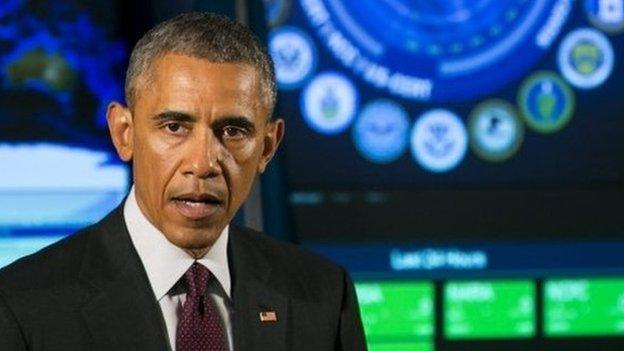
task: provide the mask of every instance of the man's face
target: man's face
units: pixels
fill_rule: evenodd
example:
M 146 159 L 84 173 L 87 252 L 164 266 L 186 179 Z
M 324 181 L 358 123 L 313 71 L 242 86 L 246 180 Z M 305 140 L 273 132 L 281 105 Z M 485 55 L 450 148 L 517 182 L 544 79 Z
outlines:
M 132 112 L 117 104 L 111 104 L 108 117 L 112 138 L 122 159 L 132 160 L 136 197 L 140 208 L 150 221 L 175 245 L 202 255 L 214 242 L 246 198 L 256 175 L 264 170 L 282 138 L 284 121 L 268 121 L 267 108 L 261 98 L 260 76 L 252 66 L 240 63 L 216 63 L 203 59 L 174 54 L 167 54 L 153 62 L 150 80 L 143 86 L 139 85 Z

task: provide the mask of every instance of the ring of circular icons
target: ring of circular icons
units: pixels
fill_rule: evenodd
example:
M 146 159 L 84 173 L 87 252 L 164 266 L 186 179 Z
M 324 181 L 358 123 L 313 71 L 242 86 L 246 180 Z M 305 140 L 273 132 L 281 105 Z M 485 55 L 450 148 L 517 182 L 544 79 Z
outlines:
M 352 130 L 352 136 L 356 150 L 366 159 L 374 163 L 381 164 L 386 164 L 394 161 L 398 159 L 402 156 L 406 149 L 409 137 L 409 119 L 408 114 L 403 107 L 392 101 L 384 99 L 378 99 L 367 104 L 361 111 L 356 121 Z
M 283 26 L 272 31 L 269 36 L 269 51 L 274 61 L 275 73 L 278 86 L 281 89 L 288 90 L 300 87 L 316 69 L 318 58 L 318 54 L 313 42 L 307 34 L 303 31 L 294 27 L 288 26 Z
M 522 117 L 527 125 L 534 131 L 545 134 L 553 133 L 562 129 L 570 120 L 573 114 L 575 102 L 573 93 L 570 87 L 555 73 L 547 71 L 539 71 L 530 76 L 521 84 L 520 91 L 518 95 L 518 104 L 520 108 Z
M 466 130 L 460 118 L 450 111 L 442 109 L 435 109 L 426 112 L 418 118 L 412 130 L 411 139 L 411 149 L 413 156 L 419 165 L 429 171 L 437 173 L 446 172 L 456 167 L 462 160 L 466 153 L 468 145 L 468 138 Z
M 615 34 L 620 33 L 624 28 L 624 0 L 586 0 L 584 3 L 584 9 L 591 24 L 600 29 L 608 33 Z
M 524 135 L 524 127 L 517 114 L 514 107 L 505 101 L 493 99 L 494 100 L 488 100 L 480 104 L 472 111 L 468 125 L 470 137 L 470 144 L 471 148 L 475 154 L 486 161 L 497 162 L 505 161 L 513 156 L 519 149 L 522 143 Z
M 560 39 L 555 58 L 559 73 L 552 71 L 536 71 L 522 81 L 517 90 L 517 107 L 503 100 L 487 99 L 476 106 L 468 117 L 467 125 L 453 112 L 443 109 L 426 110 L 411 127 L 408 109 L 387 98 L 375 98 L 359 110 L 359 94 L 353 82 L 343 74 L 336 71 L 327 71 L 315 74 L 319 54 L 313 41 L 303 30 L 288 26 L 277 27 L 270 35 L 269 48 L 274 59 L 278 86 L 286 90 L 304 87 L 299 97 L 303 118 L 309 127 L 320 134 L 333 135 L 343 132 L 352 125 L 351 134 L 355 150 L 366 160 L 378 164 L 388 164 L 401 158 L 409 145 L 413 157 L 420 166 L 433 173 L 447 172 L 458 166 L 465 156 L 468 146 L 482 161 L 503 162 L 513 157 L 522 146 L 526 128 L 541 134 L 550 134 L 562 130 L 573 118 L 576 101 L 572 87 L 583 90 L 598 88 L 614 73 L 615 52 L 610 40 L 603 32 L 613 35 L 624 31 L 624 0 L 584 0 L 581 6 L 593 28 L 575 28 Z M 375 29 L 371 34 L 371 49 L 375 40 L 383 44 L 383 55 L 371 59 L 375 62 L 355 58 L 348 60 L 337 51 L 341 47 L 328 44 L 330 37 L 341 37 L 341 30 L 354 31 L 356 27 L 334 26 L 335 32 L 316 27 L 318 37 L 336 57 L 356 76 L 393 95 L 398 95 L 391 88 L 407 88 L 390 79 L 387 87 L 382 81 L 370 81 L 365 74 L 368 64 L 393 68 L 389 72 L 403 72 L 400 62 L 406 61 L 419 72 L 404 72 L 406 79 L 418 76 L 431 82 L 437 92 L 446 91 L 461 92 L 461 96 L 430 96 L 419 100 L 433 102 L 473 99 L 495 91 L 497 87 L 488 85 L 490 81 L 509 81 L 513 77 L 497 77 L 511 69 L 496 71 L 494 63 L 511 53 L 506 51 L 488 64 L 481 62 L 462 78 L 476 93 L 470 93 L 454 80 L 452 74 L 447 77 L 439 69 L 434 73 L 421 72 L 420 68 L 432 65 L 417 65 L 406 57 L 419 57 L 430 63 L 474 55 L 485 57 L 482 51 L 506 39 L 507 31 L 529 20 L 528 13 L 540 8 L 549 15 L 535 15 L 531 23 L 532 28 L 543 28 L 536 37 L 516 38 L 523 53 L 508 61 L 518 74 L 530 70 L 556 40 L 549 41 L 539 36 L 545 33 L 545 21 L 553 18 L 558 11 L 563 11 L 560 20 L 549 34 L 556 39 L 570 16 L 565 12 L 566 0 L 541 0 L 534 2 L 523 0 L 503 0 L 498 10 L 510 21 L 504 30 L 494 20 L 492 29 L 481 22 L 491 35 L 480 44 L 462 46 L 462 51 L 454 51 L 453 47 L 441 47 L 435 52 Z M 357 11 L 350 11 L 354 5 L 343 0 L 307 0 L 309 5 L 341 4 L 357 26 L 371 20 Z M 457 11 L 473 9 L 468 2 L 447 9 L 439 13 L 425 13 L 429 19 L 442 23 Z M 339 16 L 339 6 L 328 6 L 327 24 L 342 23 L 350 18 Z M 355 35 L 343 38 L 356 41 L 354 46 L 367 53 L 366 37 Z M 289 1 L 264 1 L 274 5 L 274 13 Z M 358 6 L 383 6 L 373 0 L 363 0 Z M 317 26 L 310 7 L 304 7 L 313 27 Z M 471 76 L 489 76 L 488 82 L 475 81 Z M 440 89 L 442 83 L 452 85 L 454 89 Z M 409 9 L 423 9 L 420 4 L 412 4 Z M 401 98 L 410 100 L 410 96 L 398 94 Z M 544 40 L 536 50 L 534 43 Z M 399 20 L 387 14 L 390 21 Z M 412 86 L 414 92 L 423 86 Z M 359 64 L 355 66 L 347 65 L 352 61 Z M 426 35 L 425 30 L 417 35 Z
M 558 62 L 559 68 L 564 78 L 574 86 L 581 89 L 589 89 L 594 88 L 602 84 L 610 75 L 613 69 L 614 63 L 614 55 L 613 50 L 609 41 L 604 35 L 596 30 L 587 28 L 581 28 L 573 31 L 567 35 L 560 45 L 558 53 Z
M 314 130 L 322 134 L 331 135 L 337 134 L 343 131 L 349 127 L 354 119 L 358 103 L 358 93 L 355 87 L 351 81 L 343 75 L 335 72 L 325 72 L 316 76 L 304 89 L 301 95 L 301 103 L 303 117 L 307 124 Z

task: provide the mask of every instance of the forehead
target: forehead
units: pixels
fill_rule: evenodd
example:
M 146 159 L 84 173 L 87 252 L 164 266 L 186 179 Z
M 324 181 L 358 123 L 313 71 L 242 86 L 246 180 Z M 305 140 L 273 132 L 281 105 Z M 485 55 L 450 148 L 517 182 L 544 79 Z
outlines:
M 156 59 L 150 67 L 149 78 L 142 89 L 138 93 L 137 104 L 142 100 L 148 100 L 152 108 L 178 108 L 186 110 L 192 110 L 204 108 L 215 108 L 222 106 L 256 109 L 261 106 L 261 91 L 258 71 L 252 66 L 244 63 L 220 63 L 184 55 L 169 53 Z

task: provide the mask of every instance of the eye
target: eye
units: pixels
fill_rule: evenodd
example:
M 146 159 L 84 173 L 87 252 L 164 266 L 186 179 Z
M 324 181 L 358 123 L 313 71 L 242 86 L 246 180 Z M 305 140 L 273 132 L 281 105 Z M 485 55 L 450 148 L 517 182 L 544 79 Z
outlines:
M 164 127 L 167 131 L 173 134 L 179 134 L 184 131 L 182 130 L 183 128 L 181 124 L 176 122 L 170 122 L 166 124 L 165 123 Z
M 224 138 L 233 139 L 239 139 L 243 138 L 246 134 L 245 130 L 241 128 L 232 126 L 226 126 L 223 130 L 223 136 Z

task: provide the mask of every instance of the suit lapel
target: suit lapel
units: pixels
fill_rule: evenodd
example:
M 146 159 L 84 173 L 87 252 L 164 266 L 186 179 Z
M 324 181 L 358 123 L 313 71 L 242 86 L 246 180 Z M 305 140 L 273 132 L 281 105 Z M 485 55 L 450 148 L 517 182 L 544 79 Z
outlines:
M 233 287 L 233 299 L 234 309 L 233 328 L 234 344 L 235 350 L 286 350 L 286 344 L 289 298 L 278 291 L 271 280 L 271 273 L 272 269 L 266 257 L 247 238 L 248 233 L 235 226 L 231 226 L 229 250 Z M 264 321 L 260 318 L 260 313 L 264 313 Z M 274 315 L 276 320 L 272 320 Z
M 96 350 L 128 349 L 147 350 L 170 350 L 165 324 L 157 301 L 150 288 L 150 284 L 139 257 L 132 244 L 123 219 L 123 213 L 121 205 L 92 230 L 99 231 L 93 235 L 84 255 L 80 276 L 92 296 L 81 310 Z M 273 281 L 272 268 L 265 254 L 257 248 L 244 230 L 232 226 L 228 247 L 232 278 L 232 296 L 234 311 L 232 321 L 234 345 L 235 350 L 286 350 L 289 309 L 289 298 L 278 289 L 279 282 Z M 260 317 L 262 312 L 269 313 L 263 322 Z M 276 320 L 272 321 L 271 313 L 275 314 Z
M 81 273 L 81 278 L 92 293 L 92 297 L 83 307 L 81 312 L 90 331 L 96 349 L 101 350 L 124 349 L 159 350 L 170 350 L 165 324 L 157 302 L 150 287 L 148 279 L 141 262 L 132 244 L 123 219 L 121 206 L 95 227 L 98 235 L 93 235 L 85 253 Z

